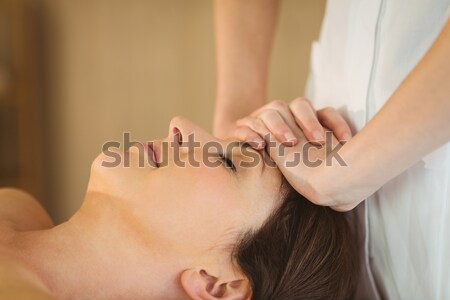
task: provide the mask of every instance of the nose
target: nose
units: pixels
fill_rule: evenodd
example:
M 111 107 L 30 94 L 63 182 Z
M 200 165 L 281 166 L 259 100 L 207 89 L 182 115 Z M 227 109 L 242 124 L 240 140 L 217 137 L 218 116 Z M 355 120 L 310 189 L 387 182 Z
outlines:
M 183 142 L 200 142 L 209 141 L 214 139 L 208 132 L 193 122 L 184 117 L 180 116 L 175 116 L 171 121 L 169 127 L 169 138 L 172 142 L 174 140 L 180 144 Z

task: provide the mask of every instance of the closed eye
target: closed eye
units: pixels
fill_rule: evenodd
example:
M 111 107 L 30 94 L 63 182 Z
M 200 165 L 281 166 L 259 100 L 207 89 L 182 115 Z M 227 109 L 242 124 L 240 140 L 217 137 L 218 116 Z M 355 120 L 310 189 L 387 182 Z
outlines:
M 222 154 L 220 154 L 220 158 L 224 164 L 226 168 L 227 168 L 235 172 L 236 170 L 236 168 L 234 164 L 231 159 L 228 158 Z

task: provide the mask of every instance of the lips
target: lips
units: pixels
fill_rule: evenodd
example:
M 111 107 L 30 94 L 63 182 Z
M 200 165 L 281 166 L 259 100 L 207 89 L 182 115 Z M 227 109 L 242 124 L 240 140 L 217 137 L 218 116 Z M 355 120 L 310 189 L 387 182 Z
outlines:
M 153 162 L 155 167 L 159 167 L 159 163 L 158 162 L 160 161 L 159 152 L 160 150 L 157 141 L 152 141 L 145 145 L 147 146 L 146 148 L 148 152 L 148 157 L 151 162 Z

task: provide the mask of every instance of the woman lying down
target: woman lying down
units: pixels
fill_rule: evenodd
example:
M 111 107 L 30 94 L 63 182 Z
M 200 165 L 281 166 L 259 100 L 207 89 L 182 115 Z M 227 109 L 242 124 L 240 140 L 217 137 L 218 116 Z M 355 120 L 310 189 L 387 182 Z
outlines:
M 90 180 L 82 206 L 69 221 L 56 226 L 33 198 L 23 192 L 12 189 L 2 189 L 0 195 L 0 299 L 162 299 L 166 300 L 197 299 L 254 299 L 258 300 L 273 299 L 348 299 L 353 291 L 358 261 L 353 239 L 344 215 L 327 208 L 312 204 L 292 189 L 277 168 L 270 164 L 265 151 L 257 151 L 245 145 L 233 148 L 231 154 L 219 149 L 216 156 L 206 154 L 202 146 L 209 142 L 225 147 L 230 141 L 218 140 L 187 120 L 177 116 L 170 124 L 168 137 L 161 141 L 155 141 L 149 145 L 137 144 L 127 152 L 111 149 L 100 154 L 92 164 Z M 192 134 L 200 145 L 195 147 L 182 146 Z M 112 161 L 121 158 L 121 165 L 112 167 Z M 141 165 L 144 152 L 150 164 Z M 314 152 L 317 157 L 323 156 L 325 149 Z

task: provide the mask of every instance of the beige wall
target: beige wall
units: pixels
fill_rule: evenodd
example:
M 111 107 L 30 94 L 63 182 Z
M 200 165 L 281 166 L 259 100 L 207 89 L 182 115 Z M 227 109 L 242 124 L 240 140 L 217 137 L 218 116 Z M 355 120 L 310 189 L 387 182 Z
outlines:
M 143 141 L 166 135 L 169 121 L 173 115 L 181 114 L 188 117 L 209 130 L 211 126 L 215 89 L 215 76 L 212 11 L 210 0 L 46 0 L 44 9 L 47 58 L 47 97 L 50 103 L 49 120 L 50 143 L 49 147 L 52 214 L 58 222 L 66 219 L 80 206 L 88 180 L 90 163 L 100 151 L 103 143 L 110 139 L 121 140 L 122 132 L 130 130 L 132 138 Z M 324 7 L 324 0 L 284 0 L 273 56 L 269 92 L 270 98 L 290 99 L 302 93 L 308 69 L 308 58 L 311 41 L 317 36 Z

